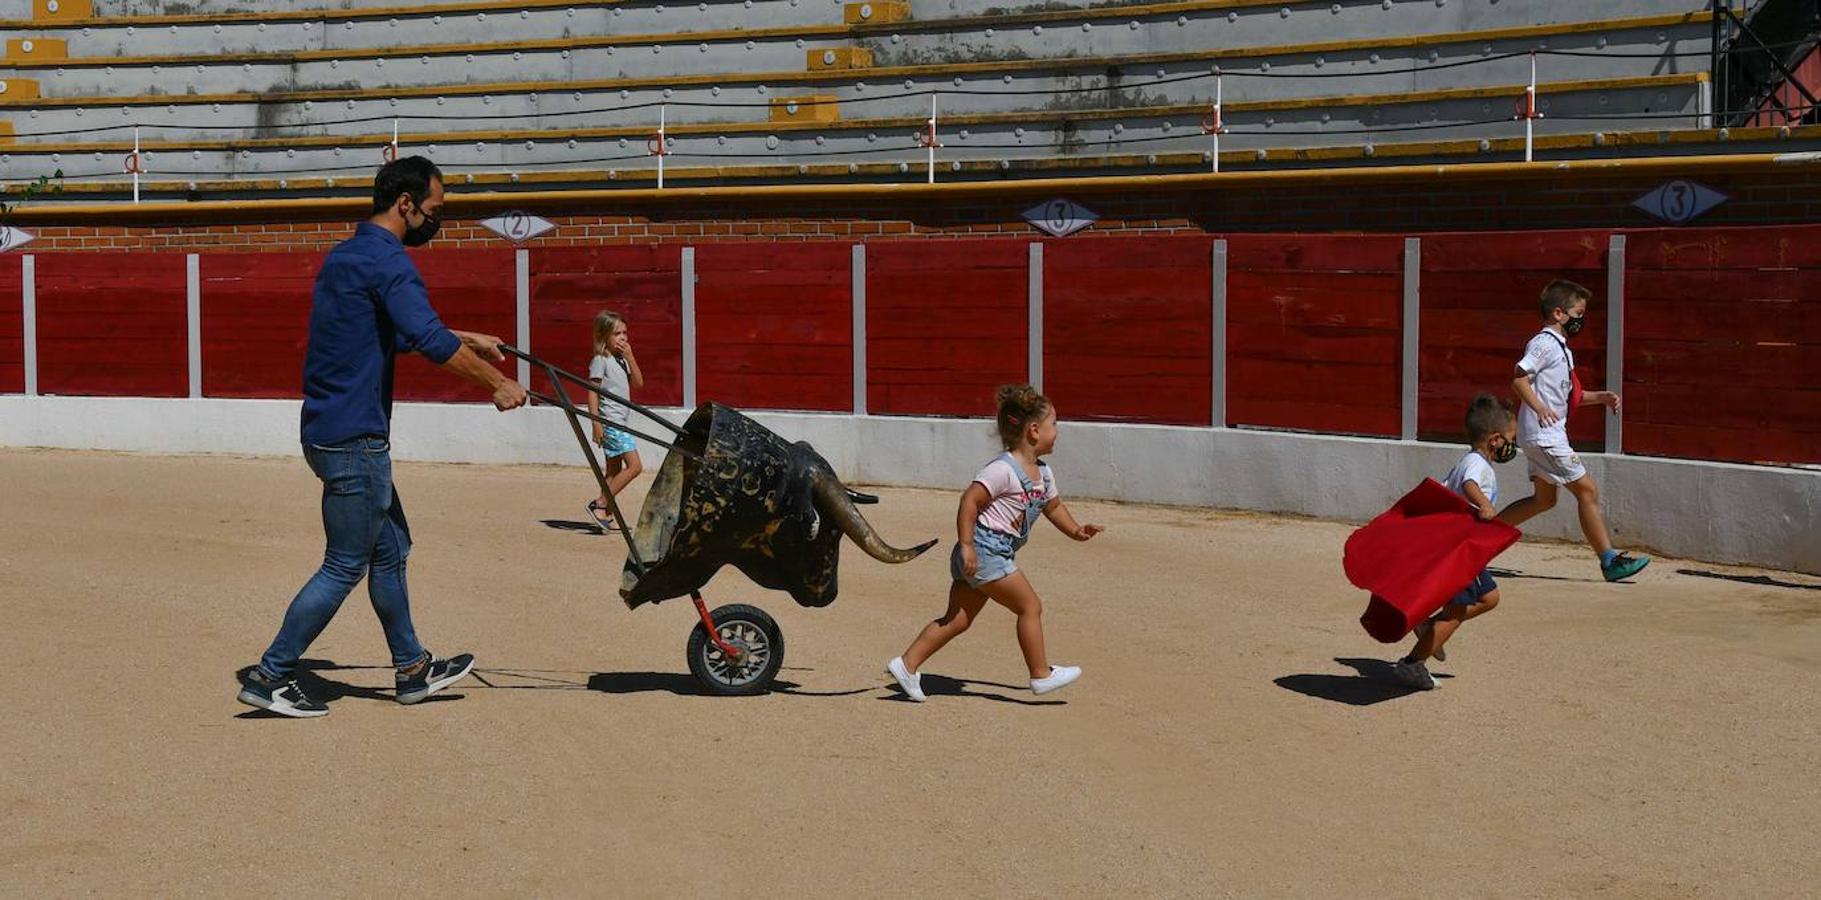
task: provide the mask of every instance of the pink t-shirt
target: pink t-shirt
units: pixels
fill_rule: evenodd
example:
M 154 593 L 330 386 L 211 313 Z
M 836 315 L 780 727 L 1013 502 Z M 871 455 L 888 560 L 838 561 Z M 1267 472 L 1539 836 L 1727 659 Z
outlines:
M 990 500 L 983 508 L 977 520 L 977 527 L 987 527 L 1006 534 L 1017 535 L 1022 532 L 1024 512 L 1027 502 L 1041 500 L 1040 505 L 1046 507 L 1060 497 L 1051 468 L 1046 465 L 1039 465 L 1042 481 L 1029 496 L 1023 488 L 1016 463 L 1000 456 L 986 464 L 973 479 L 987 490 Z

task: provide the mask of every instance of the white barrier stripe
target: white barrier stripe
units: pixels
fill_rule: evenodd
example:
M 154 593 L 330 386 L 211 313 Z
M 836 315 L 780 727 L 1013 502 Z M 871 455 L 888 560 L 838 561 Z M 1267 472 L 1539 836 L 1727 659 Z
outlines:
M 1624 333 L 1626 265 L 1626 237 L 1621 234 L 1610 235 L 1607 265 L 1607 314 L 1606 389 L 1623 392 L 1624 360 Z M 1622 454 L 1623 412 L 1607 409 L 1605 420 L 1605 452 L 1609 454 Z
M 1401 426 L 1400 433 L 1403 440 L 1415 440 L 1417 436 L 1418 405 L 1421 240 L 1417 238 L 1406 238 L 1404 244 L 1401 368 L 1400 394 Z
M 39 395 L 35 281 L 35 255 L 24 255 L 22 261 L 22 346 L 25 394 L 29 396 Z
M 683 408 L 692 411 L 697 406 L 697 340 L 696 317 L 696 251 L 694 247 L 684 247 L 681 252 L 682 330 L 682 358 Z
M 193 399 L 203 397 L 202 368 L 201 301 L 201 287 L 199 254 L 186 254 L 188 379 L 188 396 Z
M 868 373 L 867 352 L 866 297 L 866 250 L 864 244 L 857 244 L 852 247 L 851 297 L 852 317 L 852 350 L 853 368 L 852 379 L 854 412 L 859 415 L 867 415 L 867 383 Z

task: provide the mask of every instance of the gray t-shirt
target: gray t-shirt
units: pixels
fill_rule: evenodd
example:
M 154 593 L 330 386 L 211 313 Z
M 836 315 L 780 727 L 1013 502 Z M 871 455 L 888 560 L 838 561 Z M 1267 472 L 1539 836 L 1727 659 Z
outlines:
M 603 389 L 618 396 L 630 399 L 630 391 L 628 369 L 623 361 L 615 357 L 596 355 L 591 361 L 589 368 L 589 378 L 600 384 Z M 629 412 L 626 406 L 601 397 L 601 415 L 610 421 L 623 425 L 628 421 Z

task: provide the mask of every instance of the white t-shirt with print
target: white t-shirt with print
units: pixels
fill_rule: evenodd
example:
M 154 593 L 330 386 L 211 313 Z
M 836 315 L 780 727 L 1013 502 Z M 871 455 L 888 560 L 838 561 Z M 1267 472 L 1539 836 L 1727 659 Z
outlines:
M 624 363 L 616 357 L 597 355 L 590 362 L 589 377 L 592 381 L 599 382 L 604 390 L 621 397 L 630 398 L 630 389 L 628 371 Z M 629 410 L 623 405 L 604 398 L 600 398 L 602 417 L 623 426 L 629 419 Z
M 1455 464 L 1447 474 L 1444 481 L 1445 486 L 1457 493 L 1466 496 L 1464 485 L 1470 481 L 1478 485 L 1491 504 L 1497 506 L 1499 494 L 1495 469 L 1478 451 L 1470 450 Z
M 990 528 L 1006 534 L 1017 535 L 1022 532 L 1025 506 L 1028 501 L 1041 500 L 1041 506 L 1046 507 L 1060 497 L 1052 470 L 1048 465 L 1040 464 L 1041 481 L 1032 495 L 1027 495 L 1022 485 L 1016 463 L 1000 457 L 987 463 L 972 480 L 987 489 L 989 501 L 982 509 L 977 520 L 977 526 Z
M 1566 426 L 1568 405 L 1572 391 L 1573 358 L 1564 338 L 1545 328 L 1530 340 L 1517 367 L 1531 378 L 1532 386 L 1544 406 L 1557 415 L 1556 423 L 1548 426 L 1542 426 L 1537 415 L 1528 404 L 1520 404 L 1517 433 L 1520 445 L 1567 446 Z

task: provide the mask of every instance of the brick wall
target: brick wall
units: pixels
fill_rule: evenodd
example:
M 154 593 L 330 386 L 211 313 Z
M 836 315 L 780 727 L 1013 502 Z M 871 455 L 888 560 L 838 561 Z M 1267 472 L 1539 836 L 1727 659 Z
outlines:
M 1573 177 L 1371 186 L 1304 184 L 1209 191 L 1148 191 L 1077 199 L 1101 216 L 1089 234 L 1223 234 L 1253 232 L 1415 232 L 1584 228 L 1647 228 L 1663 224 L 1631 206 L 1632 201 L 1670 179 L 1654 176 L 1588 177 L 1584 172 Z M 887 199 L 834 203 L 777 202 L 761 197 L 706 204 L 553 211 L 525 208 L 556 223 L 557 229 L 529 243 L 542 247 L 740 241 L 863 241 L 1037 234 L 1021 214 L 1040 199 L 1026 196 L 961 202 Z M 323 249 L 347 236 L 350 221 L 277 221 L 216 225 L 177 223 L 154 227 L 32 226 L 28 208 L 17 218 L 37 238 L 30 251 L 269 251 Z M 1705 177 L 1699 181 L 1732 197 L 1698 219 L 1702 227 L 1821 222 L 1821 171 L 1807 168 Z M 505 245 L 504 241 L 461 212 L 458 200 L 436 246 Z

